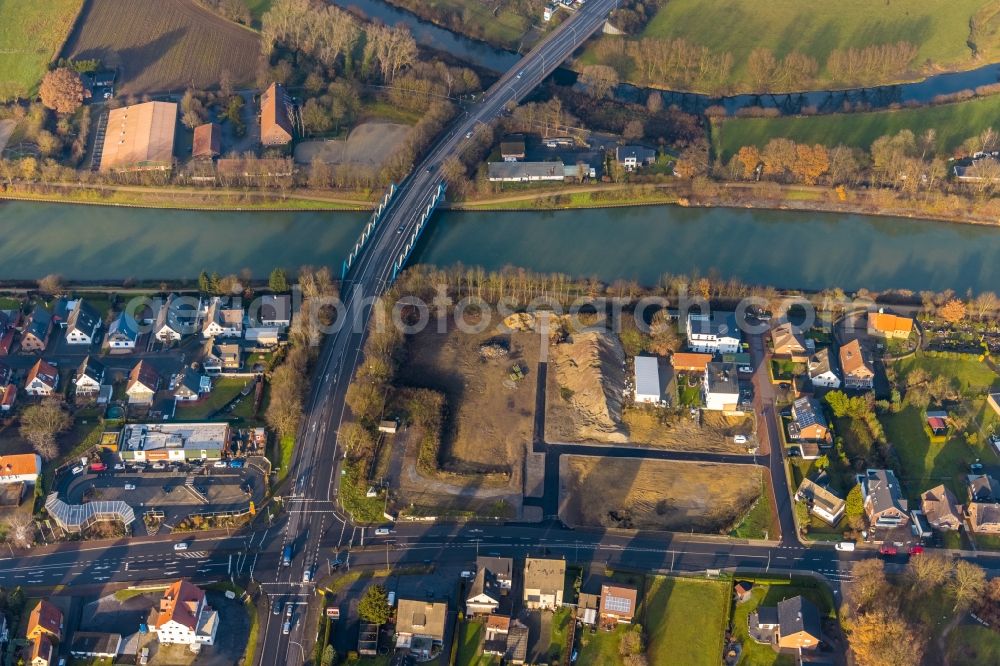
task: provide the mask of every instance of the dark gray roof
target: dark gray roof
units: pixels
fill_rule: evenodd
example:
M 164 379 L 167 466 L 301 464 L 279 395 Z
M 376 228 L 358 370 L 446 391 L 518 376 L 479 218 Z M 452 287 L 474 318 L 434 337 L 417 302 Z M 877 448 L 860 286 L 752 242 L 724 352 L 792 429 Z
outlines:
M 510 662 L 524 662 L 527 654 L 528 640 L 528 627 L 517 620 L 513 620 L 510 627 L 507 638 L 507 646 L 506 659 Z
M 721 313 L 713 312 L 708 316 L 691 313 L 688 318 L 692 333 L 703 335 L 713 335 L 720 338 L 725 337 L 740 339 L 741 335 L 734 313 Z
M 968 474 L 967 479 L 970 494 L 970 498 L 974 501 L 992 501 L 999 498 L 998 493 L 1000 487 L 998 487 L 997 481 L 990 476 L 984 474 L 978 475 Z
M 134 341 L 138 338 L 138 324 L 134 318 L 126 312 L 122 312 L 109 326 L 108 331 L 108 339 L 114 339 Z
M 895 475 L 891 470 L 879 469 L 869 469 L 866 473 L 866 493 L 873 503 L 875 511 L 880 512 L 893 507 L 904 513 L 908 511 L 904 504 L 903 506 L 900 485 Z
M 25 333 L 30 333 L 37 338 L 41 340 L 45 339 L 47 332 L 52 320 L 51 314 L 43 308 L 36 306 L 32 313 L 29 321 L 25 328 Z
M 734 394 L 739 394 L 739 388 L 737 366 L 733 363 L 726 363 L 712 362 L 707 364 L 706 369 L 706 374 L 709 391 L 713 393 Z
M 95 382 L 100 383 L 104 377 L 105 369 L 104 365 L 89 355 L 82 360 L 77 372 L 77 377 L 85 376 L 94 380 Z
M 762 625 L 775 625 L 779 624 L 779 620 L 778 609 L 774 607 L 759 607 L 756 612 L 757 618 L 757 624 Z
M 818 403 L 807 397 L 800 397 L 793 402 L 792 413 L 796 423 L 801 429 L 812 425 L 820 425 L 827 428 L 826 419 Z
M 101 321 L 101 317 L 99 313 L 82 299 L 79 299 L 74 310 L 70 313 L 67 324 L 69 330 L 79 330 L 88 335 L 92 335 Z
M 801 595 L 778 602 L 777 613 L 782 636 L 804 631 L 818 639 L 821 635 L 821 625 L 819 613 L 817 607 Z
M 829 348 L 823 348 L 818 350 L 809 358 L 808 365 L 809 376 L 813 378 L 831 371 L 836 372 L 832 361 L 834 357 L 830 353 Z
M 197 395 L 200 393 L 201 381 L 201 374 L 189 366 L 184 371 L 180 382 L 175 390 L 175 393 L 183 387 L 193 395 Z
M 624 161 L 627 157 L 634 157 L 640 163 L 655 160 L 656 154 L 656 150 L 648 147 L 637 145 L 625 145 L 616 147 L 616 160 L 620 162 Z

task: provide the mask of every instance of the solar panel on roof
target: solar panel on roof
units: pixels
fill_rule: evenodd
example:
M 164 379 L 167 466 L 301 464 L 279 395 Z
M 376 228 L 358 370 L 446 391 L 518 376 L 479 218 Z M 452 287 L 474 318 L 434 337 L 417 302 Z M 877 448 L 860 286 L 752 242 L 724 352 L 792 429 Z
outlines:
M 611 595 L 606 595 L 604 602 L 605 609 L 610 611 L 623 613 L 631 611 L 631 600 L 627 598 L 619 597 Z

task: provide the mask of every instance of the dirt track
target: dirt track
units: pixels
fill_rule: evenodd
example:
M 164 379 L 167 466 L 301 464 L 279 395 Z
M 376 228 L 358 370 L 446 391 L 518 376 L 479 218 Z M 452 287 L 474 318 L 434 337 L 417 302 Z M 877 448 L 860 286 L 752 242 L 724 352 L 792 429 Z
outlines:
M 335 165 L 352 164 L 375 167 L 380 167 L 405 139 L 410 129 L 407 125 L 381 122 L 368 122 L 357 126 L 351 131 L 346 140 L 319 140 L 303 142 L 296 145 L 294 152 L 294 160 L 300 164 L 310 164 L 316 158 L 325 163 Z

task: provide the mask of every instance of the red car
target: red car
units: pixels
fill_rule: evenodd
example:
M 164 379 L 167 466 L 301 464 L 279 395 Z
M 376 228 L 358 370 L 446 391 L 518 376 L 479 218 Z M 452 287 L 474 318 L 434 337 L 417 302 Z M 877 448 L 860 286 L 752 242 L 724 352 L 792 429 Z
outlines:
M 93 463 L 89 466 L 91 472 L 101 472 L 107 470 L 107 466 L 103 463 Z
M 909 548 L 909 555 L 918 555 L 924 553 L 924 547 L 921 545 L 915 545 Z
M 898 553 L 898 549 L 894 546 L 886 544 L 882 544 L 884 545 L 880 546 L 879 553 L 882 555 L 895 555 Z

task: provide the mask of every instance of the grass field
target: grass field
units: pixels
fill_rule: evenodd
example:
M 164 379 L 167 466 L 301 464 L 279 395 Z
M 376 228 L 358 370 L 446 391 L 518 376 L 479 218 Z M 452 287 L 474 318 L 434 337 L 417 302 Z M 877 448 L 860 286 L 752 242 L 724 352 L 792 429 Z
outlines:
M 953 666 L 977 666 L 990 663 L 1000 663 L 1000 634 L 989 628 L 976 625 L 966 625 L 957 627 L 947 637 L 948 651 L 948 662 Z
M 647 654 L 650 666 L 672 666 L 679 663 L 688 666 L 714 666 L 721 661 L 724 634 L 727 623 L 730 588 L 729 582 L 661 577 L 649 577 L 643 603 L 639 610 L 645 632 L 648 637 Z
M 466 620 L 460 626 L 458 640 L 458 650 L 455 662 L 456 666 L 489 666 L 499 663 L 499 658 L 482 654 L 480 648 L 485 632 L 484 623 L 480 620 Z
M 251 30 L 237 25 L 199 6 L 192 0 L 163 0 L 154 3 L 143 0 L 93 0 L 85 9 L 63 52 L 75 58 L 100 58 L 106 66 L 120 69 L 118 92 L 125 94 L 182 90 L 189 85 L 199 88 L 211 88 L 217 85 L 222 71 L 227 69 L 235 86 L 253 81 L 260 51 L 260 37 Z
M 83 0 L 47 0 L 43 2 L 31 2 L 27 0 L 0 0 L 0 56 L 0 101 L 5 101 L 18 97 L 31 97 L 36 93 L 37 87 L 49 64 L 56 56 L 70 32 Z
M 908 78 L 938 71 L 971 68 L 1000 57 L 1000 41 L 996 29 L 998 3 L 984 0 L 903 0 L 873 4 L 870 0 L 853 0 L 805 2 L 798 0 L 714 0 L 670 0 L 647 25 L 642 36 L 669 39 L 681 38 L 694 46 L 707 48 L 715 56 L 732 55 L 733 66 L 727 82 L 733 90 L 747 91 L 752 89 L 747 63 L 751 50 L 760 47 L 769 48 L 779 60 L 794 50 L 816 59 L 819 69 L 813 87 L 820 88 L 831 82 L 824 63 L 834 49 L 860 48 L 906 41 L 917 47 Z M 970 35 L 970 19 L 977 14 L 982 29 L 977 40 L 981 60 L 976 60 L 966 43 Z
M 483 2 L 483 0 L 388 0 L 388 4 L 404 8 L 428 20 L 463 34 L 500 46 L 511 49 L 518 49 L 522 39 L 531 26 L 531 19 L 511 10 L 510 6 L 517 3 L 495 2 Z M 530 17 L 541 20 L 541 9 L 539 8 L 536 16 Z M 493 11 L 495 7 L 499 8 L 495 15 Z
M 622 635 L 630 628 L 626 625 L 620 625 L 612 631 L 599 630 L 593 633 L 589 631 L 580 631 L 578 663 L 596 666 L 621 666 L 625 663 L 619 652 L 619 648 Z
M 182 420 L 201 420 L 209 417 L 236 397 L 250 380 L 246 378 L 224 378 L 216 379 L 213 385 L 213 391 L 197 402 L 189 405 L 182 403 L 178 404 L 175 417 Z M 252 394 L 241 401 L 241 406 L 248 401 L 252 404 L 253 400 Z
M 744 145 L 764 146 L 770 139 L 778 137 L 788 138 L 797 142 L 830 146 L 841 144 L 868 150 L 877 137 L 908 129 L 918 136 L 932 128 L 937 132 L 936 147 L 940 155 L 948 156 L 967 139 L 977 135 L 987 127 L 1000 128 L 1000 96 L 991 96 L 957 103 L 912 109 L 903 109 L 863 113 L 771 118 L 730 118 L 712 121 L 712 138 L 715 154 L 726 161 Z

